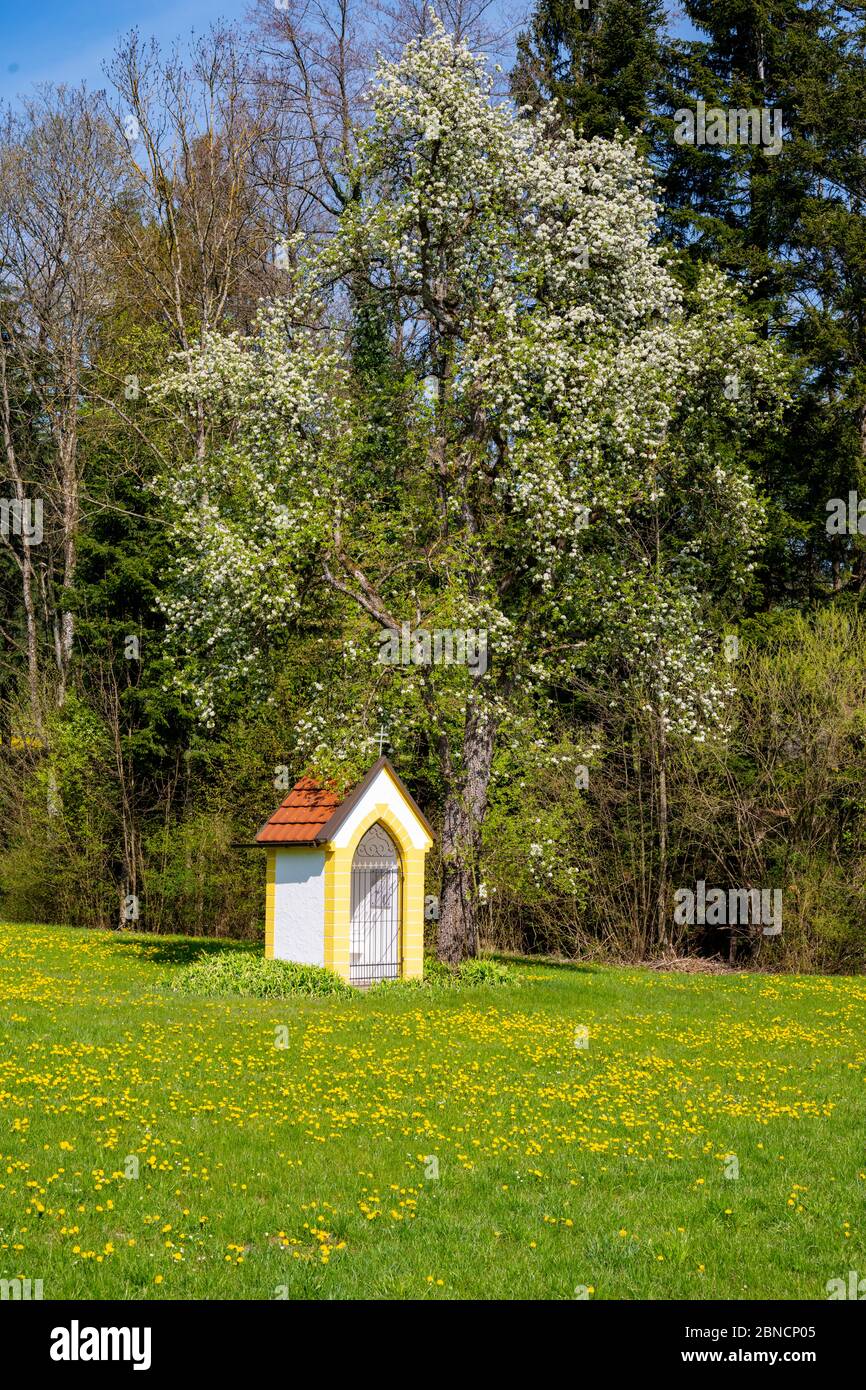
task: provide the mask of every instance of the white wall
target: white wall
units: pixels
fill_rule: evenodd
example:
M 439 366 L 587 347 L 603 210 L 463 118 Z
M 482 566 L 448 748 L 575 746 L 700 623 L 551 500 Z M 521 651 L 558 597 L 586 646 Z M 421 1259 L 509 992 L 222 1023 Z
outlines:
M 425 849 L 429 843 L 429 838 L 423 826 L 409 809 L 387 771 L 383 767 L 333 838 L 334 846 L 343 848 L 349 844 L 357 827 L 379 803 L 387 805 L 406 830 L 413 848 Z
M 307 964 L 324 965 L 324 851 L 320 849 L 294 848 L 278 848 L 275 855 L 274 942 L 274 957 Z

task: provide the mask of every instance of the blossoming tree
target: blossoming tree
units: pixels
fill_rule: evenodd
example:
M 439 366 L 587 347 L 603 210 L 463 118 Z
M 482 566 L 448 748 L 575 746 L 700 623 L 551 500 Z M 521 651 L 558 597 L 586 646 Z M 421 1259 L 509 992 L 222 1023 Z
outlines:
M 661 732 L 697 735 L 720 719 L 725 695 L 706 622 L 707 602 L 721 582 L 743 581 L 761 509 L 737 450 L 745 424 L 777 408 L 779 370 L 775 357 L 740 314 L 734 292 L 718 276 L 706 275 L 695 303 L 687 304 L 653 239 L 655 212 L 651 179 L 633 146 L 623 141 L 579 141 L 555 128 L 555 113 L 533 122 L 494 100 L 483 62 L 439 28 L 379 70 L 350 178 L 355 192 L 327 246 L 299 247 L 283 300 L 263 307 L 255 336 L 214 338 L 175 362 L 160 390 L 169 402 L 206 402 L 221 444 L 202 461 L 181 458 L 163 483 L 181 544 L 167 603 L 172 628 L 188 656 L 183 675 L 207 720 L 216 718 L 221 687 L 265 671 L 268 639 L 308 598 L 300 579 L 312 569 L 343 610 L 346 663 L 361 675 L 316 704 L 298 731 L 299 745 L 321 767 L 350 766 L 370 713 L 369 688 L 406 747 L 431 749 L 443 791 L 439 955 L 452 962 L 477 949 L 478 849 L 497 744 L 534 714 L 541 747 L 550 690 L 566 682 L 585 646 L 643 689 Z M 405 626 L 487 634 L 487 662 L 436 664 L 416 645 L 407 665 L 382 663 L 383 636 L 403 639 Z M 373 371 L 361 364 L 359 324 L 377 344 Z

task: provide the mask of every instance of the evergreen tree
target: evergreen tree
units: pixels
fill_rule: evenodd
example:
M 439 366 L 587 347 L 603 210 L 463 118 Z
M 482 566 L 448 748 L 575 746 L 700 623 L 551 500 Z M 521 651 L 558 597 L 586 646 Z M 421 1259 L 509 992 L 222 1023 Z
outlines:
M 781 598 L 808 599 L 823 588 L 861 587 L 866 578 L 861 543 L 855 538 L 826 536 L 827 502 L 862 485 L 866 440 L 866 347 L 862 308 L 866 286 L 866 239 L 862 205 L 866 168 L 860 107 L 866 86 L 865 21 L 859 6 L 827 0 L 686 0 L 685 11 L 700 36 L 668 44 L 665 84 L 654 122 L 654 159 L 663 178 L 664 233 L 683 252 L 682 271 L 687 278 L 709 259 L 741 281 L 767 332 L 783 340 L 799 365 L 800 383 L 781 447 L 756 440 L 753 460 L 771 500 L 771 527 L 764 574 L 766 602 Z M 703 102 L 704 138 L 683 139 L 683 113 L 696 113 Z M 765 121 L 760 140 L 742 138 L 755 129 L 754 111 Z
M 632 133 L 642 125 L 648 115 L 648 96 L 660 69 L 660 27 L 664 9 L 658 0 L 592 0 L 582 7 L 573 0 L 539 0 L 528 27 L 517 40 L 518 59 L 512 75 L 512 92 L 518 102 L 536 109 L 555 98 L 569 127 L 581 131 L 588 138 L 611 135 L 623 125 Z

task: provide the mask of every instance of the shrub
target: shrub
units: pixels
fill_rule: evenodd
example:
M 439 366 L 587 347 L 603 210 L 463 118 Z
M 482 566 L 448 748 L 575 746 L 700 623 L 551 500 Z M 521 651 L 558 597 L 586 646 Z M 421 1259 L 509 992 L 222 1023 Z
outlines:
M 465 985 L 501 985 L 518 983 L 518 976 L 514 971 L 505 965 L 493 960 L 482 958 L 464 960 L 458 968 L 458 983 Z
M 217 996 L 244 995 L 260 998 L 351 996 L 355 991 L 334 973 L 322 967 L 266 958 L 239 952 L 220 952 L 202 957 L 176 974 L 171 983 L 172 990 L 180 993 Z
M 371 987 L 373 991 L 392 991 L 396 989 L 430 990 L 435 989 L 454 989 L 482 985 L 515 985 L 520 983 L 519 977 L 515 971 L 504 964 L 488 959 L 480 958 L 466 960 L 456 967 L 451 967 L 431 957 L 425 960 L 423 979 L 384 980 Z

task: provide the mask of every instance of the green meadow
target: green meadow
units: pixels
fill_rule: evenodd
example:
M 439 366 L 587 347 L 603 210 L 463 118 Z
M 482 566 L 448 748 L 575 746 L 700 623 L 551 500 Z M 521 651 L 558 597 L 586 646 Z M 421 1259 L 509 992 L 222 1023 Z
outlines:
M 203 998 L 171 993 L 173 974 L 205 950 L 248 950 L 222 943 L 5 924 L 0 927 L 0 1000 L 4 1037 L 0 1070 L 0 1277 L 42 1279 L 45 1298 L 290 1299 L 365 1298 L 826 1299 L 826 1281 L 866 1270 L 866 980 L 858 977 L 695 976 L 581 966 L 518 965 L 516 984 L 310 999 Z

